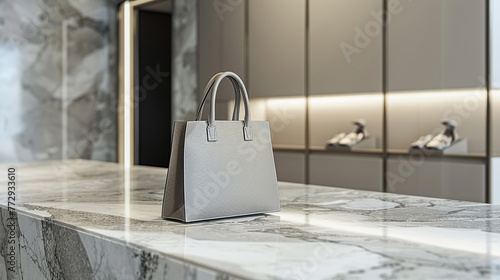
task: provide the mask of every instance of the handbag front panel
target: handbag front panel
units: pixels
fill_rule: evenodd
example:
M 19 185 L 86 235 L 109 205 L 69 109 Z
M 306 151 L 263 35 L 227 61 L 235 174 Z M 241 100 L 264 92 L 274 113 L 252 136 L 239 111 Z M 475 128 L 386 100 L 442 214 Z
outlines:
M 276 174 L 268 122 L 251 122 L 253 141 L 245 141 L 243 135 L 243 121 L 215 121 L 217 142 L 207 142 L 207 121 L 193 121 L 187 123 L 185 139 L 184 160 L 184 185 L 186 222 L 276 211 L 279 211 L 279 199 Z

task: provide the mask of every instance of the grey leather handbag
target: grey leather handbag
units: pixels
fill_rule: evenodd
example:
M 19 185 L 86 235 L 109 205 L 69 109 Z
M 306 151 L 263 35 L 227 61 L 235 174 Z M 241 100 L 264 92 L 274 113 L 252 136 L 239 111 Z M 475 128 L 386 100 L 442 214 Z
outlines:
M 276 174 L 271 141 L 269 123 L 265 121 L 251 121 L 251 114 L 247 91 L 241 79 L 235 74 L 231 72 L 222 72 L 217 74 L 210 80 L 205 89 L 205 94 L 200 104 L 195 121 L 176 121 L 174 125 L 170 163 L 168 171 L 163 200 L 162 217 L 187 222 L 279 211 L 280 208 Z M 231 82 L 235 90 L 235 106 L 232 121 L 215 121 L 215 105 L 217 90 L 221 81 L 227 77 Z M 208 121 L 200 121 L 205 102 L 210 95 L 210 109 Z M 244 121 L 239 120 L 239 103 L 242 98 L 245 110 Z

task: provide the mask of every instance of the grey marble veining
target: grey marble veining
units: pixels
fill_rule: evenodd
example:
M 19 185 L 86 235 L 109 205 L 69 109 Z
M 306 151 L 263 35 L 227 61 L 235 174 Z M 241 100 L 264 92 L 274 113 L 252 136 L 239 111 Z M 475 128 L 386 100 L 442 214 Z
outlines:
M 163 279 L 168 276 L 177 279 L 234 279 L 238 278 L 263 279 L 491 279 L 500 277 L 500 207 L 485 204 L 335 188 L 284 183 L 280 183 L 281 212 L 270 214 L 187 224 L 160 219 L 160 212 L 166 169 L 136 166 L 126 171 L 116 164 L 78 160 L 65 162 L 59 161 L 18 164 L 17 168 L 16 217 L 19 270 L 15 276 L 21 276 L 25 279 L 58 279 L 78 275 L 85 279 Z M 0 214 L 1 218 L 0 243 L 5 247 L 7 222 L 6 192 L 0 192 Z M 6 279 L 7 271 L 5 251 L 0 250 L 0 279 Z M 1 176 L 0 185 L 7 186 L 5 179 Z M 6 170 L 8 166 L 0 166 L 0 170 Z
M 107 161 L 116 161 L 117 135 L 117 51 L 118 47 L 117 28 L 117 6 L 120 0 L 46 0 L 20 1 L 0 0 L 0 54 L 2 58 L 0 65 L 0 90 L 2 98 L 0 105 L 0 163 L 83 158 Z M 173 67 L 172 88 L 173 102 L 172 107 L 174 120 L 193 120 L 198 101 L 197 92 L 197 0 L 173 0 Z
M 198 100 L 197 89 L 198 91 L 197 78 L 198 69 L 197 60 L 197 50 L 198 46 L 197 37 L 197 26 L 198 22 L 197 13 L 197 0 L 173 0 L 173 12 L 172 16 L 173 28 L 173 63 L 172 84 L 173 120 L 193 120 L 198 104 Z
M 0 65 L 0 90 L 2 98 L 0 105 L 0 162 L 12 162 L 71 158 L 80 158 L 112 161 L 116 160 L 116 119 L 117 81 L 117 26 L 116 14 L 118 1 L 110 0 L 56 0 L 16 1 L 0 0 L 0 54 L 2 58 Z

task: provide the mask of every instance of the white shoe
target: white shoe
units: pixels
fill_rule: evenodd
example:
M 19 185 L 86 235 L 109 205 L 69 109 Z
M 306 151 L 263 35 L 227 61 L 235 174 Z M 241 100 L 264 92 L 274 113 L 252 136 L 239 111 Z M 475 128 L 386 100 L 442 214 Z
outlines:
M 427 143 L 431 141 L 433 139 L 433 135 L 431 134 L 427 134 L 429 135 L 422 136 L 416 141 L 412 143 L 411 144 L 411 149 L 423 149 Z
M 442 124 L 446 126 L 446 128 L 443 134 L 452 138 L 452 143 L 457 142 L 455 141 L 459 140 L 459 136 L 457 130 L 456 131 L 457 123 L 455 120 L 444 120 L 443 119 Z
M 428 143 L 427 143 L 425 147 L 429 149 L 439 150 L 443 150 L 450 147 L 452 144 L 459 140 L 459 136 L 456 130 L 457 123 L 453 120 L 445 120 L 441 123 L 446 126 L 446 129 L 442 132 L 436 136 Z
M 443 150 L 451 146 L 452 142 L 452 138 L 441 133 L 436 136 L 424 146 L 428 149 L 439 150 Z
M 368 134 L 365 127 L 366 127 L 366 122 L 364 119 L 360 119 L 353 122 L 353 124 L 357 126 L 354 131 L 350 133 L 339 141 L 339 145 L 342 146 L 352 147 L 364 139 L 368 137 Z
M 359 142 L 364 139 L 364 135 L 361 133 L 352 132 L 350 133 L 339 141 L 339 145 L 342 146 L 352 147 L 353 146 Z
M 340 140 L 346 136 L 346 133 L 340 133 L 338 134 L 337 134 L 332 138 L 327 141 L 327 146 L 334 147 L 334 146 L 338 146 Z

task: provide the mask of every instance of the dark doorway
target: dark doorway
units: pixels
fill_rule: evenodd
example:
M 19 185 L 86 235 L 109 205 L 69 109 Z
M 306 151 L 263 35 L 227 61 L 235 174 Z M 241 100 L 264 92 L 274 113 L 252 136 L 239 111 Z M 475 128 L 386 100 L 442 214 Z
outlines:
M 138 11 L 138 29 L 137 77 L 136 100 L 138 100 L 135 119 L 136 146 L 135 151 L 136 164 L 161 167 L 168 167 L 170 155 L 171 129 L 171 14 L 147 11 Z

